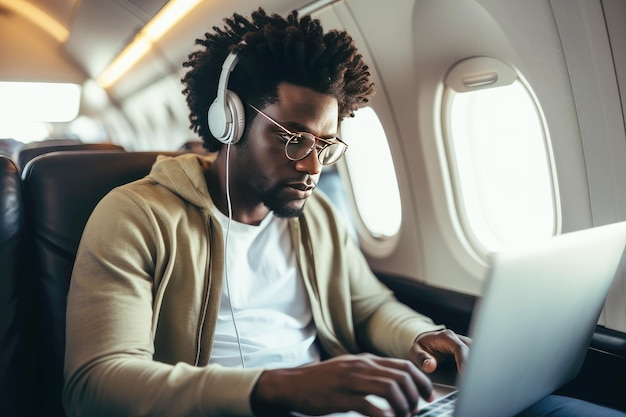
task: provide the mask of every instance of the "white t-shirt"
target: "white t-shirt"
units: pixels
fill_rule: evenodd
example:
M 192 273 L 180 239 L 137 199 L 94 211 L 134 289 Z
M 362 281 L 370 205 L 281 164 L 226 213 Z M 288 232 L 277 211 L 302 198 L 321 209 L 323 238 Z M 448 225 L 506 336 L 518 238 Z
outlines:
M 226 245 L 226 257 L 225 274 L 219 314 L 210 362 L 230 367 L 242 367 L 240 346 L 243 354 L 245 367 L 263 367 L 270 368 L 298 366 L 320 360 L 320 356 L 315 341 L 316 335 L 310 305 L 298 266 L 286 219 L 276 217 L 271 213 L 257 226 L 231 221 L 227 237 L 228 218 L 220 212 L 216 215 L 223 228 Z

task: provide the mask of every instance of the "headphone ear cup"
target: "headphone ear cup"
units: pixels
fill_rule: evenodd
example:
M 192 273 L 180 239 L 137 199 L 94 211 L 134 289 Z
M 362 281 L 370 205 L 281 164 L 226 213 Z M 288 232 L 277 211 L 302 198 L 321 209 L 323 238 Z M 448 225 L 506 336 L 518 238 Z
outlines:
M 224 99 L 224 107 L 217 98 L 211 105 L 208 112 L 208 124 L 211 134 L 219 141 L 225 144 L 229 143 L 233 144 L 238 142 L 243 133 L 245 125 L 245 114 L 243 104 L 237 94 L 226 89 Z
M 218 141 L 225 143 L 228 138 L 228 131 L 229 133 L 227 116 L 225 112 L 226 110 L 222 105 L 217 98 L 216 98 L 209 108 L 207 118 L 208 116 L 208 126 L 211 133 Z
M 226 104 L 231 116 L 231 121 L 232 125 L 229 140 L 231 144 L 237 143 L 242 137 L 245 127 L 245 113 L 243 103 L 237 94 L 227 89 L 225 97 Z

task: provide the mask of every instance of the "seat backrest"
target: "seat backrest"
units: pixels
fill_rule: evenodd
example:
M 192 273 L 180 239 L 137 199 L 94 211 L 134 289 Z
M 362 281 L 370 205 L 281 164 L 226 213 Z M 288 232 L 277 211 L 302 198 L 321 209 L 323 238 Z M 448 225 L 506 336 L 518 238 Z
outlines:
M 39 142 L 32 142 L 23 146 L 18 153 L 17 161 L 20 170 L 24 170 L 28 162 L 38 156 L 47 153 L 59 151 L 77 151 L 92 150 L 111 151 L 115 150 L 122 151 L 125 149 L 121 146 L 109 143 L 82 143 L 72 140 L 67 140 L 67 141 L 59 139 Z
M 63 381 L 63 365 L 65 345 L 65 322 L 66 298 L 75 257 L 84 226 L 92 211 L 101 198 L 116 186 L 144 177 L 159 154 L 173 155 L 179 153 L 157 152 L 72 151 L 48 153 L 31 160 L 22 174 L 26 221 L 34 264 L 34 279 L 37 302 L 40 307 L 39 318 L 41 325 L 41 380 L 42 416 L 64 416 L 61 401 Z
M 27 407 L 30 402 L 28 385 L 33 383 L 34 366 L 28 351 L 34 345 L 30 339 L 33 335 L 31 319 L 34 315 L 27 302 L 30 292 L 28 286 L 30 282 L 27 267 L 29 263 L 26 258 L 25 241 L 24 208 L 22 190 L 18 168 L 8 157 L 0 156 L 0 414 L 15 416 L 30 415 Z

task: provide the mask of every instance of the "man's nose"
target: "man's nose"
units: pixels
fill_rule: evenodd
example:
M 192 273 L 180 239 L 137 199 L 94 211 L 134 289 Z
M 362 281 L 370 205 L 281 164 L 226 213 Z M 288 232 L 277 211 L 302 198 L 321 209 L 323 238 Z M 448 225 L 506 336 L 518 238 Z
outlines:
M 322 165 L 319 161 L 317 152 L 317 148 L 314 148 L 306 157 L 300 160 L 296 161 L 295 167 L 298 171 L 305 172 L 311 175 L 316 175 L 320 173 L 322 169 Z

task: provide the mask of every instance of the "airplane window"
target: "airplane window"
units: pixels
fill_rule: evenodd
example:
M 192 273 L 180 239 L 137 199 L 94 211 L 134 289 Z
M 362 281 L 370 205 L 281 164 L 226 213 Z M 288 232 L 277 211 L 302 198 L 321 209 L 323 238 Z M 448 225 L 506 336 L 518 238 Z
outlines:
M 375 111 L 370 107 L 364 107 L 356 112 L 354 118 L 347 118 L 342 121 L 341 130 L 341 136 L 349 145 L 349 149 L 346 153 L 345 159 L 350 178 L 354 198 L 359 215 L 364 225 L 374 238 L 383 238 L 396 235 L 399 230 L 401 222 L 401 206 L 400 195 L 393 163 L 385 132 Z
M 79 85 L 68 83 L 44 83 L 22 82 L 0 82 L 0 113 L 9 120 L 59 122 L 67 122 L 73 120 L 78 114 L 81 89 Z
M 42 139 L 48 136 L 50 128 L 47 122 L 67 122 L 73 120 L 78 115 L 81 92 L 81 88 L 78 84 L 64 83 L 7 82 L 0 82 L 0 137 L 10 137 L 23 142 L 28 142 Z
M 466 235 L 480 254 L 525 244 L 557 234 L 559 224 L 559 212 L 556 183 L 550 145 L 538 105 L 525 84 L 516 76 L 501 85 L 495 82 L 499 77 L 496 72 L 486 72 L 487 76 L 467 77 L 463 78 L 466 87 L 456 92 L 449 82 L 444 101 L 444 111 L 447 153 L 458 213 Z M 471 88 L 471 83 L 476 83 L 477 88 Z

